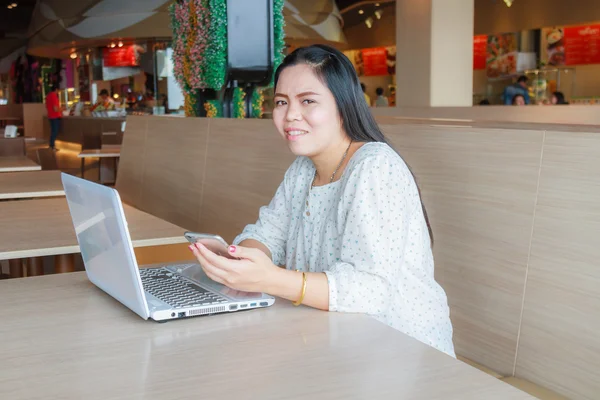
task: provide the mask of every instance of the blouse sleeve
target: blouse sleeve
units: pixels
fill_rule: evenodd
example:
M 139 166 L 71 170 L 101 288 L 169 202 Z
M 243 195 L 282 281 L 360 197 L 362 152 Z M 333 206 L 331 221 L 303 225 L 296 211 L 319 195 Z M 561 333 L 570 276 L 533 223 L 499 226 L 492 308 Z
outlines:
M 401 279 L 409 279 L 406 275 L 419 275 L 423 271 L 406 271 L 404 260 L 405 251 L 416 252 L 430 251 L 429 236 L 425 223 L 411 225 L 411 220 L 416 217 L 423 218 L 421 214 L 417 214 L 420 210 L 420 198 L 416 184 L 408 168 L 400 158 L 380 155 L 366 159 L 354 168 L 347 181 L 341 199 L 338 217 L 341 221 L 339 233 L 342 237 L 341 258 L 326 273 L 329 285 L 329 311 L 354 312 L 375 315 L 384 314 L 390 305 L 394 293 L 401 285 Z
M 256 223 L 247 225 L 239 236 L 236 237 L 233 243 L 237 245 L 241 242 L 248 239 L 254 239 L 266 246 L 272 254 L 272 260 L 275 265 L 285 265 L 285 251 L 288 234 L 289 221 L 291 217 L 290 209 L 291 195 L 290 188 L 293 173 L 297 168 L 297 161 L 291 166 L 286 173 L 283 181 L 278 188 L 269 205 L 261 207 L 259 211 L 259 217 Z

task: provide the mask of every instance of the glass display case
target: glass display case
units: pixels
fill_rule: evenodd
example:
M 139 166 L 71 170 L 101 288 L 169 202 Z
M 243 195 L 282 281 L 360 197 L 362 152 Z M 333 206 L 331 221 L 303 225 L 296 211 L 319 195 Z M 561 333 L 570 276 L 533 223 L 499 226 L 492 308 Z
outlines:
M 562 92 L 567 100 L 573 97 L 575 89 L 575 84 L 576 72 L 574 68 L 553 68 L 535 69 L 524 71 L 529 80 L 529 89 L 532 103 L 537 104 L 549 102 L 553 92 L 558 91 Z

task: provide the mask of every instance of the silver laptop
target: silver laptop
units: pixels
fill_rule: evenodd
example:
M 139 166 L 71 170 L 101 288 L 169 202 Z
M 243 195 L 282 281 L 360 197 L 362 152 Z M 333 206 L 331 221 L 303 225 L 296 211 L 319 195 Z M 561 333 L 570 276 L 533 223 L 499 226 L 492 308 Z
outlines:
M 114 189 L 62 173 L 62 181 L 87 275 L 91 282 L 143 318 L 161 321 L 210 314 L 230 312 L 272 306 L 276 300 L 272 297 L 261 293 L 250 293 L 233 290 L 215 282 L 208 278 L 198 263 L 163 265 L 158 268 L 138 268 L 122 204 L 118 192 Z

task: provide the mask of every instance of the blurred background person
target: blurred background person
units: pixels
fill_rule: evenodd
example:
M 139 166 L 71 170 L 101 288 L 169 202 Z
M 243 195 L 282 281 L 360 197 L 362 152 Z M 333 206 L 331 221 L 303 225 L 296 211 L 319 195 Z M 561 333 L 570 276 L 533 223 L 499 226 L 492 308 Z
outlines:
M 388 99 L 384 95 L 384 89 L 380 87 L 379 86 L 376 90 L 377 97 L 375 101 L 375 107 L 388 107 L 389 105 Z

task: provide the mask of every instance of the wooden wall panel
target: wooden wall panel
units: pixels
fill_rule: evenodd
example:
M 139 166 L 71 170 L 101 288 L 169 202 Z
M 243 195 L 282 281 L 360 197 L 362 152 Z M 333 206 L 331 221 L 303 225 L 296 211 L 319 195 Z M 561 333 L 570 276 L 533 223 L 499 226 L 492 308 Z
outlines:
M 201 118 L 185 118 L 155 117 L 148 121 L 145 143 L 143 181 L 141 193 L 138 203 L 139 207 L 145 211 L 189 230 L 198 230 L 200 223 L 200 211 L 207 147 L 209 119 Z M 125 138 L 130 135 L 130 127 L 128 122 Z
M 40 139 L 44 139 L 44 118 L 47 114 L 47 112 L 44 104 L 40 103 L 27 103 L 22 105 L 23 109 L 23 117 L 24 133 L 26 136 Z
M 371 109 L 374 115 L 410 118 L 428 118 L 465 120 L 469 122 L 496 121 L 513 125 L 517 123 L 536 123 L 549 125 L 554 124 L 570 124 L 585 129 L 585 125 L 600 125 L 600 106 L 570 105 L 566 107 L 519 107 L 497 106 L 453 107 L 383 107 Z
M 597 238 L 600 227 L 600 137 L 597 133 L 550 132 L 528 129 L 496 129 L 477 127 L 401 123 L 381 124 L 384 131 L 414 171 L 432 222 L 435 240 L 436 278 L 448 294 L 457 353 L 506 376 L 517 375 L 576 399 L 592 399 L 600 390 L 595 374 L 600 367 L 600 271 L 597 267 L 600 254 Z M 218 234 L 230 241 L 249 223 L 255 222 L 260 207 L 268 204 L 294 157 L 275 131 L 272 121 L 146 117 L 128 117 L 117 187 L 126 202 L 183 227 Z
M 256 221 L 260 207 L 269 203 L 277 188 L 282 181 L 286 170 L 295 158 L 284 141 L 276 131 L 271 120 L 252 120 L 214 119 L 210 124 L 209 146 L 206 169 L 207 173 L 205 180 L 200 226 L 203 231 L 219 234 L 230 242 L 248 224 Z
M 532 244 L 516 370 L 516 375 L 552 389 L 573 399 L 598 399 L 600 395 L 600 380 L 597 375 L 600 368 L 600 192 L 600 135 L 595 134 L 564 132 L 546 132 L 541 173 L 538 204 L 536 210 Z
M 9 104 L 5 105 L 0 105 L 0 117 L 13 117 L 22 118 L 23 116 L 23 105 L 21 104 Z
M 127 119 L 127 128 L 123 138 L 123 142 L 116 184 L 115 186 L 124 202 L 143 210 L 140 203 L 143 181 L 143 173 L 145 161 L 145 150 L 147 129 L 149 121 L 155 122 L 153 117 L 137 116 L 129 116 Z
M 543 133 L 535 131 L 476 130 L 472 128 L 402 125 L 382 125 L 383 130 L 413 170 L 419 183 L 433 228 L 435 243 L 434 247 L 436 278 L 448 294 L 454 331 L 454 342 L 457 353 L 504 375 L 511 375 L 513 371 L 535 200 Z

